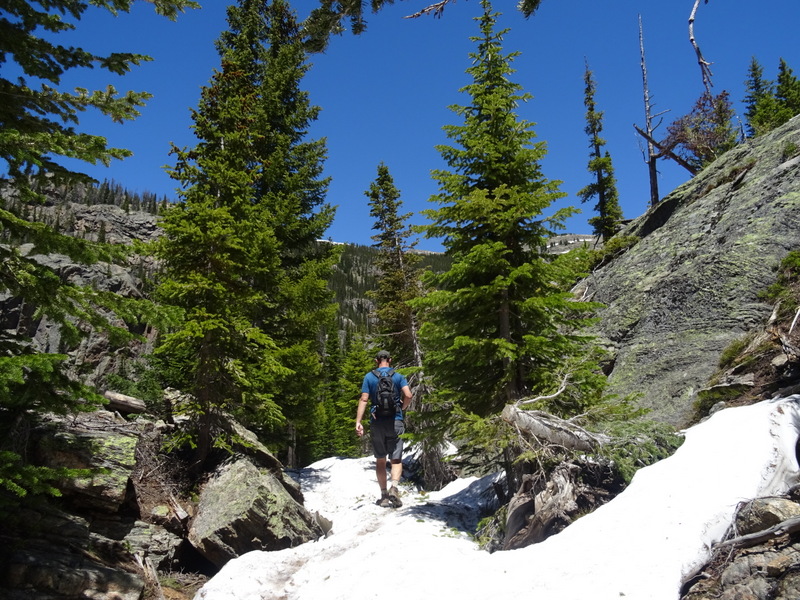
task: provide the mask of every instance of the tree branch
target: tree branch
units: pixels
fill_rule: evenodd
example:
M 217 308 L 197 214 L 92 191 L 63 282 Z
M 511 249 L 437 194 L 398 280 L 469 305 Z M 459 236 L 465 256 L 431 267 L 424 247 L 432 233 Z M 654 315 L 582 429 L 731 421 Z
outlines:
M 567 372 L 564 376 L 558 390 L 552 394 L 521 400 L 516 402 L 514 406 L 522 406 L 530 404 L 543 400 L 548 400 L 553 399 L 560 395 L 566 389 L 569 379 L 569 375 Z
M 800 515 L 786 520 L 768 529 L 758 532 L 741 536 L 716 544 L 714 548 L 722 548 L 730 546 L 737 547 L 750 547 L 781 536 L 795 533 L 800 531 Z
M 709 96 L 712 96 L 711 89 L 713 85 L 711 80 L 712 74 L 710 67 L 711 63 L 705 60 L 697 43 L 694 34 L 694 23 L 697 11 L 699 7 L 700 0 L 695 0 L 689 19 L 689 39 L 691 44 L 695 51 L 700 68 L 704 86 Z
M 413 14 L 409 15 L 403 18 L 417 18 L 424 15 L 433 14 L 434 17 L 441 17 L 444 10 L 445 6 L 451 2 L 455 2 L 455 0 L 442 0 L 440 1 L 428 6 Z
M 635 124 L 633 125 L 637 132 L 656 147 L 660 152 L 660 156 L 666 156 L 674 160 L 686 169 L 693 175 L 697 174 L 698 170 L 672 151 L 653 139 L 652 137 L 642 130 Z

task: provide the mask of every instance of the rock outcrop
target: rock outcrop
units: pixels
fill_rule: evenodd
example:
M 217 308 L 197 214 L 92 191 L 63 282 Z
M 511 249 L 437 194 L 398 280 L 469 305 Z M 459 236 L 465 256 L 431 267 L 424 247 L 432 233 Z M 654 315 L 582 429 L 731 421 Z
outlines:
M 582 291 L 604 305 L 596 331 L 615 355 L 610 376 L 611 391 L 620 395 L 640 394 L 639 404 L 651 410 L 650 417 L 680 426 L 687 424 L 698 390 L 706 386 L 717 366 L 719 356 L 729 344 L 768 319 L 772 307 L 759 299 L 758 294 L 775 281 L 775 268 L 787 253 L 800 245 L 800 116 L 780 128 L 732 149 L 623 230 L 620 234 L 638 236 L 640 240 L 632 249 L 602 267 L 581 283 Z
M 140 417 L 131 421 L 109 411 L 100 410 L 67 417 L 52 416 L 30 433 L 31 460 L 37 464 L 75 469 L 91 469 L 92 475 L 66 480 L 60 484 L 61 499 L 28 505 L 0 533 L 0 597 L 18 600 L 69 598 L 140 600 L 146 588 L 145 564 L 164 571 L 190 570 L 210 575 L 232 558 L 250 551 L 286 548 L 324 536 L 316 518 L 304 508 L 299 485 L 285 473 L 279 462 L 246 430 L 232 421 L 228 426 L 250 441 L 212 474 L 195 502 L 180 497 L 175 482 L 164 476 L 164 469 L 180 469 L 160 453 L 162 431 L 169 426 Z

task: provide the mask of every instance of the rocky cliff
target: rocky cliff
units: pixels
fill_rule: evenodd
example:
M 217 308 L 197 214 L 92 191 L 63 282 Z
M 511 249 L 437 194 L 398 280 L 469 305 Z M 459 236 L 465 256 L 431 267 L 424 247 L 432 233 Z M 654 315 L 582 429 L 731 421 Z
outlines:
M 579 287 L 594 300 L 603 303 L 597 332 L 614 354 L 609 380 L 613 393 L 640 395 L 639 403 L 652 410 L 651 417 L 683 427 L 692 417 L 698 391 L 706 386 L 717 368 L 719 356 L 728 345 L 767 320 L 773 307 L 759 299 L 759 293 L 776 280 L 775 268 L 790 250 L 800 248 L 800 116 L 769 134 L 734 148 L 620 232 L 640 239 L 633 248 L 593 273 Z

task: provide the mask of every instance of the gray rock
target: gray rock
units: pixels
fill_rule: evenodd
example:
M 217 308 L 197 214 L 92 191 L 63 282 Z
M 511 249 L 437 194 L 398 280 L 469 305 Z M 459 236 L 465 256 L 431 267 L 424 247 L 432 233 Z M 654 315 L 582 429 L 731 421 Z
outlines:
M 103 554 L 104 547 L 98 547 L 85 519 L 49 508 L 42 510 L 26 509 L 19 517 L 26 533 L 26 537 L 15 540 L 13 545 L 0 548 L 0 597 L 12 600 L 31 600 L 77 598 L 98 600 L 112 598 L 119 600 L 140 600 L 144 590 L 144 581 L 133 573 L 109 565 L 111 557 Z
M 223 465 L 202 489 L 198 512 L 191 524 L 188 539 L 207 559 L 220 568 L 231 559 L 253 550 L 278 550 L 296 546 L 302 543 L 320 538 L 324 533 L 311 514 L 288 493 L 282 482 L 268 471 L 257 467 L 246 459 L 238 459 Z
M 50 466 L 78 469 L 93 469 L 94 473 L 90 477 L 72 479 L 62 483 L 61 490 L 64 495 L 81 505 L 116 514 L 126 498 L 129 479 L 136 462 L 135 450 L 143 423 L 128 422 L 109 412 L 100 410 L 68 417 L 51 416 L 48 421 L 36 430 L 34 443 L 36 462 Z
M 718 548 L 695 582 L 681 596 L 681 600 L 798 600 L 800 587 L 800 543 L 794 543 L 790 536 L 781 536 L 756 546 L 735 548 L 725 547 Z M 739 508 L 731 535 L 740 536 L 764 530 L 800 513 L 800 504 L 787 498 L 761 498 L 748 503 Z

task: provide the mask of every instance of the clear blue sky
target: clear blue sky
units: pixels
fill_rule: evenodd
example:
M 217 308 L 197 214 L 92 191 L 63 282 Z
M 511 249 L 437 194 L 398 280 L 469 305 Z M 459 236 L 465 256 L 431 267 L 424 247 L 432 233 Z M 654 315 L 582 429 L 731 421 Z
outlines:
M 642 14 L 650 90 L 656 112 L 667 111 L 658 133 L 663 135 L 668 122 L 689 111 L 703 89 L 695 55 L 688 39 L 688 19 L 693 0 L 544 0 L 538 15 L 526 21 L 515 9 L 515 0 L 494 0 L 501 27 L 510 28 L 504 43 L 505 52 L 518 51 L 513 79 L 534 97 L 517 111 L 521 118 L 534 122 L 538 140 L 547 142 L 548 153 L 542 167 L 546 178 L 562 181 L 563 205 L 581 206 L 583 212 L 567 222 L 570 233 L 588 233 L 593 204 L 580 205 L 576 192 L 589 182 L 583 95 L 584 60 L 588 60 L 598 85 L 596 100 L 604 115 L 604 135 L 615 166 L 624 217 L 633 218 L 645 211 L 649 195 L 647 173 L 634 123 L 644 125 L 637 15 Z M 313 66 L 302 85 L 322 111 L 310 135 L 327 138 L 326 174 L 333 177 L 327 200 L 338 207 L 336 218 L 327 235 L 335 241 L 371 244 L 372 224 L 364 192 L 375 178 L 378 162 L 386 162 L 402 195 L 403 209 L 414 213 L 433 206 L 427 200 L 437 189 L 429 171 L 444 166 L 434 145 L 447 142 L 441 126 L 460 122 L 447 106 L 465 103 L 468 97 L 457 90 L 467 83 L 468 53 L 475 48 L 469 37 L 479 33 L 474 19 L 480 12 L 479 0 L 460 0 L 448 6 L 442 18 L 403 19 L 428 3 L 424 0 L 402 0 L 369 18 L 368 30 L 360 36 L 334 36 L 326 53 L 310 57 Z M 132 190 L 174 195 L 175 184 L 161 168 L 174 160 L 168 153 L 171 141 L 180 146 L 193 145 L 190 112 L 219 62 L 213 43 L 226 25 L 224 0 L 200 0 L 204 8 L 182 15 L 176 23 L 156 16 L 148 3 L 139 2 L 132 13 L 113 18 L 104 11 L 90 9 L 74 34 L 73 42 L 96 52 L 129 51 L 152 55 L 155 61 L 141 65 L 122 79 L 97 71 L 71 74 L 64 83 L 92 88 L 111 83 L 121 90 L 147 90 L 155 95 L 136 121 L 117 126 L 88 113 L 81 122 L 86 131 L 106 135 L 113 146 L 130 148 L 135 156 L 107 167 L 87 169 L 97 179 L 113 179 Z M 764 67 L 766 78 L 774 79 L 781 56 L 800 74 L 800 47 L 796 40 L 800 11 L 799 0 L 711 0 L 699 7 L 694 34 L 707 60 L 712 61 L 714 92 L 728 89 L 740 112 L 749 60 L 754 55 Z M 687 172 L 670 161 L 660 161 L 661 197 L 688 178 Z M 302 17 L 316 0 L 293 0 Z M 440 250 L 436 240 L 420 240 L 419 249 Z

